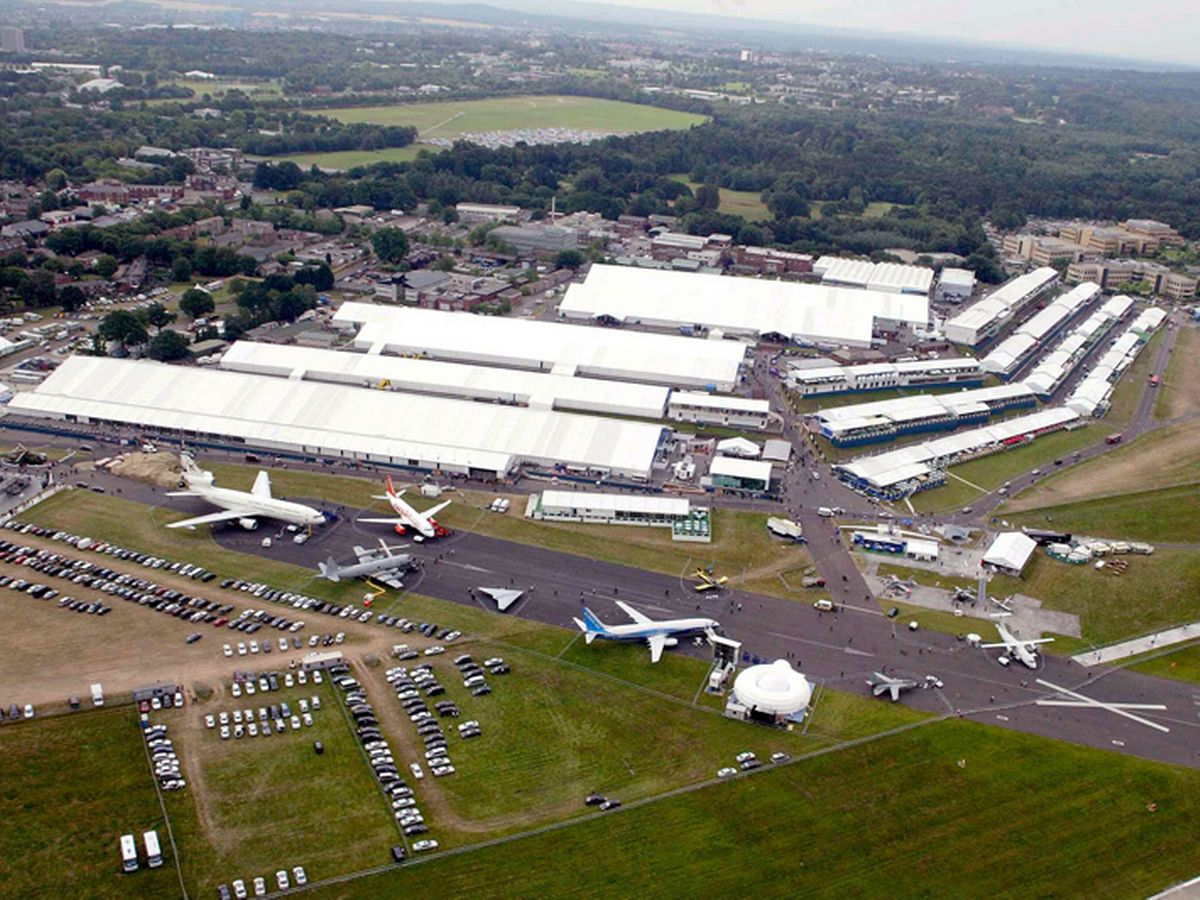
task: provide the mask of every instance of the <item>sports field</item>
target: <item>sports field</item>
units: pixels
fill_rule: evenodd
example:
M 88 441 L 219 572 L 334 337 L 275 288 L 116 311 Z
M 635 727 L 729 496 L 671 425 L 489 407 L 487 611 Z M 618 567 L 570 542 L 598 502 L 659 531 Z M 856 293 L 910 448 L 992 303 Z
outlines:
M 447 896 L 627 897 L 632 896 L 874 896 L 905 897 L 1010 895 L 1144 897 L 1200 870 L 1200 845 L 1194 838 L 1200 815 L 1200 773 L 958 721 L 947 721 L 766 772 L 462 855 L 339 885 L 339 895 L 357 897 L 398 896 L 426 890 L 431 883 Z
M 534 95 L 476 100 L 402 104 L 390 106 L 354 107 L 311 110 L 316 114 L 328 116 L 347 123 L 368 123 L 386 125 L 410 125 L 416 127 L 422 139 L 439 138 L 453 139 L 467 132 L 498 131 L 550 128 L 566 128 L 607 133 L 637 132 L 684 129 L 707 121 L 704 116 L 645 105 L 587 97 Z
M 305 169 L 315 166 L 322 169 L 343 171 L 382 162 L 406 162 L 415 159 L 420 151 L 435 149 L 425 145 L 415 143 L 404 147 L 375 150 L 357 150 L 299 154 L 271 158 L 271 162 L 293 162 Z

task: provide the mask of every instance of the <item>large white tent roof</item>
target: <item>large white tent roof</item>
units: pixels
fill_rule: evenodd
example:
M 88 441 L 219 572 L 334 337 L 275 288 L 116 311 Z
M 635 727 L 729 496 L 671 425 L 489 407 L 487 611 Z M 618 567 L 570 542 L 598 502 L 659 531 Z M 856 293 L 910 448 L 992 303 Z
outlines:
M 16 412 L 60 418 L 68 415 L 175 431 L 240 438 L 250 446 L 265 446 L 429 466 L 475 468 L 503 474 L 519 461 L 592 468 L 637 477 L 648 477 L 663 429 L 658 426 L 578 415 L 350 387 L 149 362 L 72 356 L 38 387 L 17 397 L 10 408 Z
M 984 555 L 983 559 L 984 563 L 998 566 L 1002 568 L 1019 572 L 1024 568 L 1037 546 L 1036 541 L 1021 532 L 1006 532 L 998 535 Z
M 433 358 L 505 365 L 554 372 L 565 375 L 583 374 L 685 386 L 714 386 L 727 391 L 737 384 L 739 367 L 746 354 L 746 345 L 731 341 L 709 341 L 687 337 L 558 323 L 352 302 L 346 302 L 335 313 L 334 324 L 361 327 L 354 346 L 378 353 L 423 354 Z
M 804 675 L 793 669 L 787 660 L 780 659 L 768 664 L 753 665 L 743 670 L 735 679 L 733 693 L 742 704 L 764 712 L 779 715 L 793 714 L 807 707 L 812 697 L 812 687 Z
M 558 310 L 567 318 L 593 319 L 604 315 L 625 323 L 674 326 L 694 324 L 731 333 L 757 336 L 776 333 L 793 339 L 869 345 L 877 319 L 925 325 L 929 318 L 929 300 L 925 296 L 746 278 L 605 265 L 595 265 L 583 283 L 570 285 Z
M 372 387 L 388 382 L 391 389 L 472 399 L 497 400 L 541 408 L 660 418 L 664 415 L 669 388 L 628 382 L 583 378 L 507 368 L 501 368 L 383 355 L 240 341 L 231 346 L 221 358 L 221 368 L 235 371 Z

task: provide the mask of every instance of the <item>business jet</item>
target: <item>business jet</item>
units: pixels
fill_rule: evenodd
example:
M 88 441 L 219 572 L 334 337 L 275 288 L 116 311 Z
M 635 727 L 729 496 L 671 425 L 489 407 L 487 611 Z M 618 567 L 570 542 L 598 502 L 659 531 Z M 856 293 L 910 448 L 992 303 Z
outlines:
M 583 619 L 575 618 L 574 622 L 584 634 L 586 643 L 590 645 L 596 637 L 609 640 L 645 640 L 649 645 L 652 663 L 658 662 L 665 647 L 677 645 L 679 635 L 702 632 L 710 636 L 721 626 L 715 619 L 699 617 L 655 621 L 623 602 L 616 601 L 617 605 L 634 621 L 630 624 L 618 625 L 606 625 L 585 606 L 582 611 Z
M 181 454 L 182 480 L 187 490 L 167 492 L 168 497 L 197 497 L 221 508 L 221 511 L 170 523 L 166 527 L 174 529 L 181 528 L 193 529 L 197 526 L 231 521 L 235 521 L 246 530 L 256 529 L 259 518 L 273 519 L 297 525 L 312 526 L 326 521 L 324 514 L 309 506 L 272 497 L 269 475 L 266 470 L 260 470 L 250 492 L 217 487 L 212 473 L 198 468 L 190 454 Z
M 1037 645 L 1045 643 L 1053 642 L 1054 638 L 1044 638 L 1033 640 L 1022 640 L 1013 635 L 1000 620 L 995 622 L 1000 638 L 999 642 L 979 645 L 984 649 L 999 648 L 1005 648 L 1007 655 L 1002 655 L 1001 660 L 1008 659 L 1017 659 L 1030 669 L 1037 669 L 1039 664 Z
M 452 502 L 448 500 L 423 512 L 419 512 L 401 498 L 405 491 L 395 492 L 390 475 L 387 480 L 387 495 L 374 495 L 373 499 L 383 499 L 388 501 L 397 516 L 386 518 L 359 518 L 358 522 L 393 525 L 397 534 L 405 535 L 410 529 L 423 538 L 431 538 L 445 536 L 450 532 L 437 523 L 434 516 Z

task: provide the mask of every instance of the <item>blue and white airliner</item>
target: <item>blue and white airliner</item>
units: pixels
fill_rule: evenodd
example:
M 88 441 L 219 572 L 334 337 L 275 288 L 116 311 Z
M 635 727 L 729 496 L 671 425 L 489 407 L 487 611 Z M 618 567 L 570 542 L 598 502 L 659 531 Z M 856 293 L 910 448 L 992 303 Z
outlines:
M 615 603 L 635 622 L 623 625 L 607 625 L 586 607 L 582 609 L 583 619 L 575 618 L 575 623 L 584 634 L 586 643 L 590 645 L 596 637 L 611 640 L 645 640 L 649 645 L 652 663 L 658 662 L 665 647 L 677 645 L 679 635 L 702 633 L 711 636 L 720 626 L 715 619 L 699 617 L 655 621 L 620 600 Z

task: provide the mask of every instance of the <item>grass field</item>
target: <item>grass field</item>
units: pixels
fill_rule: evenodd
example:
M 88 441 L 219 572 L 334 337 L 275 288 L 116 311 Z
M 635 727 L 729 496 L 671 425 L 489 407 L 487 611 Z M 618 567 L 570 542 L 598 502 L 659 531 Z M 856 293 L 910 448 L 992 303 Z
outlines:
M 221 740 L 216 731 L 203 727 L 204 714 L 259 707 L 254 698 L 234 699 L 227 694 L 161 716 L 185 742 L 176 741 L 189 778 L 189 790 L 168 795 L 168 807 L 189 891 L 196 896 L 213 896 L 217 884 L 264 875 L 273 886 L 274 871 L 303 864 L 310 879 L 318 879 L 377 863 L 398 836 L 389 810 L 362 757 L 353 733 L 328 682 L 271 694 L 271 702 L 289 701 L 295 710 L 298 697 L 321 696 L 322 708 L 314 713 L 314 726 L 265 737 Z M 318 757 L 311 748 L 314 740 L 321 740 L 326 750 Z
M 1186 681 L 1200 683 L 1200 643 L 1193 642 L 1180 647 L 1172 652 L 1164 654 L 1160 651 L 1155 651 L 1142 660 L 1133 662 L 1129 668 L 1146 674 Z
M 954 590 L 960 588 L 974 592 L 977 587 L 977 582 L 971 579 L 962 577 L 956 577 L 933 571 L 891 563 L 880 563 L 877 569 L 877 574 L 882 578 L 892 574 L 903 580 L 911 579 L 920 585 L 941 588 L 947 590 Z
M 1200 480 L 1200 421 L 1189 422 L 1154 431 L 1061 473 L 1056 473 L 1008 502 L 1003 508 L 1005 512 L 1014 513 L 1051 506 L 1062 506 L 1083 501 L 1118 498 L 1127 494 L 1135 494 L 1196 485 Z M 1169 516 L 1162 521 L 1169 527 L 1173 521 Z
M 1167 369 L 1163 374 L 1154 410 L 1155 418 L 1168 419 L 1194 412 L 1200 408 L 1200 329 L 1193 327 L 1180 328 Z
M 1051 464 L 1053 460 L 1064 456 L 1100 440 L 1105 431 L 1103 425 L 1090 425 L 1070 431 L 1061 431 L 1040 437 L 1027 445 L 955 466 L 948 470 L 947 481 L 943 486 L 914 495 L 911 500 L 914 508 L 923 513 L 943 512 L 970 504 L 980 494 L 975 485 L 989 491 L 994 490 L 1013 477 L 1032 468 Z
M 1115 576 L 1087 565 L 1077 566 L 1058 562 L 1039 552 L 1034 555 L 1020 580 L 1003 575 L 994 577 L 989 590 L 993 596 L 1001 597 L 1020 592 L 1043 601 L 1046 607 L 1079 615 L 1083 638 L 1099 646 L 1200 618 L 1200 553 L 1177 550 L 1160 550 L 1150 557 L 1129 557 L 1129 572 L 1123 576 Z
M 0 830 L 0 850 L 6 863 L 0 866 L 0 895 L 7 897 L 179 896 L 178 877 L 134 712 L 129 708 L 83 712 L 0 727 L 0 813 L 5 824 Z M 135 834 L 143 864 L 137 874 L 122 874 L 119 837 L 126 832 Z M 166 862 L 160 869 L 147 868 L 140 836 L 149 829 L 157 829 Z
M 1200 773 L 967 723 L 949 721 L 795 764 L 491 848 L 338 886 L 340 896 L 373 897 L 421 892 L 434 883 L 447 896 L 497 897 L 510 896 L 612 897 L 702 894 L 706 896 L 1007 896 L 1015 891 L 1014 877 L 1027 895 L 1140 897 L 1194 874 L 1200 864 L 1195 832 L 1200 816 Z M 733 864 L 753 847 L 753 865 Z
M 1005 518 L 1014 524 L 1032 527 L 1048 527 L 1081 535 L 1153 542 L 1200 543 L 1200 486 L 1194 484 L 1157 490 L 1135 492 L 1059 505 L 1040 507 L 1024 512 L 1006 514 Z
M 772 215 L 761 199 L 761 192 L 751 191 L 741 191 L 720 187 L 718 211 L 725 214 L 742 216 L 748 221 L 762 221 L 770 219 Z M 667 177 L 685 184 L 694 191 L 702 185 L 689 179 L 686 174 L 674 174 Z
M 306 170 L 314 165 L 322 169 L 331 170 L 347 170 L 360 166 L 366 166 L 381 162 L 406 162 L 415 159 L 421 151 L 435 149 L 418 143 L 403 147 L 374 150 L 356 150 L 319 153 L 298 154 L 270 158 L 274 162 L 292 161 Z
M 534 96 L 502 97 L 479 100 L 403 104 L 387 106 L 318 109 L 311 112 L 349 123 L 364 122 L 385 125 L 410 125 L 417 128 L 422 138 L 455 138 L 469 132 L 529 129 L 557 127 L 612 133 L 685 129 L 707 121 L 703 116 L 644 105 L 586 97 L 538 95 Z

